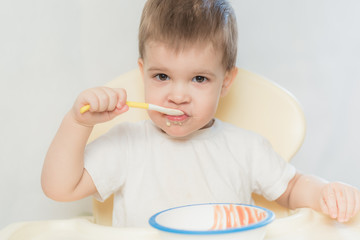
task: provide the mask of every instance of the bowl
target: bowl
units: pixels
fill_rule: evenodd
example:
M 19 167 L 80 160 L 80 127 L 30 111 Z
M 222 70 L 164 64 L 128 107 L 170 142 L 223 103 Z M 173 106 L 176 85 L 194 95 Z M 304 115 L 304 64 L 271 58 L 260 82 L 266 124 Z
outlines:
M 232 240 L 246 239 L 251 240 L 260 240 L 264 238 L 266 231 L 266 226 L 274 220 L 274 213 L 267 209 L 257 206 L 244 204 L 228 203 L 206 203 L 204 204 L 198 204 L 175 207 L 154 214 L 149 220 L 149 224 L 154 228 L 158 230 L 160 235 L 161 239 L 168 240 L 184 239 L 189 240 L 211 239 Z

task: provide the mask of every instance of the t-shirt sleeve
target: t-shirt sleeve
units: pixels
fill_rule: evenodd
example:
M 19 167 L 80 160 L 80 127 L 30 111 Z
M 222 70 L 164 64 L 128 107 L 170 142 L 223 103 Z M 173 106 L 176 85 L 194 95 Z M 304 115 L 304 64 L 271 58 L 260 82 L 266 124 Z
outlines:
M 289 182 L 296 174 L 296 170 L 294 166 L 288 163 L 275 152 L 270 143 L 266 139 L 261 137 L 261 138 L 256 146 L 255 153 L 255 157 L 252 162 L 253 188 L 254 192 L 263 196 L 268 200 L 273 201 L 280 197 L 286 190 Z
M 112 128 L 106 133 L 87 145 L 85 150 L 84 161 L 84 166 L 90 175 L 97 189 L 97 192 L 94 196 L 97 200 L 102 201 L 106 200 L 110 195 L 120 189 L 124 184 L 127 173 L 127 153 L 126 149 L 127 143 L 127 130 L 126 123 L 122 123 Z

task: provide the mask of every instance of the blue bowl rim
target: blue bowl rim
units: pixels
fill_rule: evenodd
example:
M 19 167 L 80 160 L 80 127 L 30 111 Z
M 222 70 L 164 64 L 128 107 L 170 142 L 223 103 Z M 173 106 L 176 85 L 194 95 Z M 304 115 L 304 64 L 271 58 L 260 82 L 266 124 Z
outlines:
M 264 226 L 272 222 L 275 218 L 275 214 L 271 210 L 258 206 L 249 204 L 233 203 L 202 203 L 196 204 L 185 205 L 167 209 L 159 212 L 150 217 L 149 224 L 153 227 L 161 231 L 172 233 L 180 234 L 197 235 L 208 235 L 221 234 L 241 232 L 256 229 Z M 156 218 L 161 214 L 169 211 L 175 209 L 203 205 L 231 205 L 229 204 L 237 205 L 253 207 L 259 209 L 263 210 L 267 213 L 267 217 L 263 220 L 259 222 L 241 227 L 236 228 L 232 228 L 221 230 L 207 230 L 203 231 L 178 229 L 174 228 L 166 227 L 157 223 Z

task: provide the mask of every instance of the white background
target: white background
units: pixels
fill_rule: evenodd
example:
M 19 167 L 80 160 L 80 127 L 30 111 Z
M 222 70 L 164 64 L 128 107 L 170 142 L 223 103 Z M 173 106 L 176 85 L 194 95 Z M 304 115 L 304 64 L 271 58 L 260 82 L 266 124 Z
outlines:
M 141 12 L 145 0 L 122 1 L 118 0 L 0 0 L 0 195 L 0 229 L 13 222 L 22 221 L 68 218 L 91 212 L 91 198 L 73 203 L 58 203 L 46 198 L 41 191 L 40 176 L 44 156 L 62 118 L 71 106 L 78 93 L 87 88 L 104 84 L 119 75 L 137 67 L 137 30 Z M 271 0 L 233 1 L 233 5 L 237 13 L 239 29 L 239 43 L 238 66 L 265 76 L 283 86 L 295 95 L 303 106 L 308 126 L 307 135 L 304 145 L 293 161 L 299 170 L 333 180 L 344 181 L 360 187 L 359 169 L 360 101 L 360 21 L 360 2 L 356 0 Z

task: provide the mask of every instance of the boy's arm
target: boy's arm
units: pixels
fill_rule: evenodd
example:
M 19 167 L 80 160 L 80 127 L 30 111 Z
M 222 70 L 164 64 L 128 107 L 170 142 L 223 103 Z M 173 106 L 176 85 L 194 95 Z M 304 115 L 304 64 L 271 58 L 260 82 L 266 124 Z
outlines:
M 360 194 L 359 190 L 352 186 L 337 182 L 329 183 L 322 179 L 314 176 L 304 175 L 297 173 L 293 179 L 289 183 L 287 189 L 284 194 L 275 201 L 282 205 L 292 209 L 304 207 L 309 207 L 317 211 L 320 211 L 329 215 L 333 218 L 337 218 L 338 221 L 343 222 L 347 221 L 359 212 L 360 206 Z
M 64 118 L 59 129 L 50 146 L 44 162 L 41 181 L 43 190 L 46 195 L 51 198 L 58 201 L 71 201 L 80 199 L 95 193 L 96 189 L 89 175 L 85 169 L 83 160 L 85 147 L 89 136 L 93 127 L 83 126 L 74 121 L 70 111 Z
M 126 103 L 126 92 L 122 89 L 96 88 L 85 91 L 80 94 L 73 107 L 65 116 L 56 135 L 53 140 L 46 155 L 42 171 L 41 182 L 44 193 L 49 197 L 58 201 L 72 201 L 80 199 L 93 194 L 97 191 L 95 186 L 90 176 L 84 167 L 84 152 L 87 141 L 95 124 L 107 121 L 128 110 Z M 86 104 L 90 104 L 91 108 L 88 113 L 80 114 L 80 108 Z

